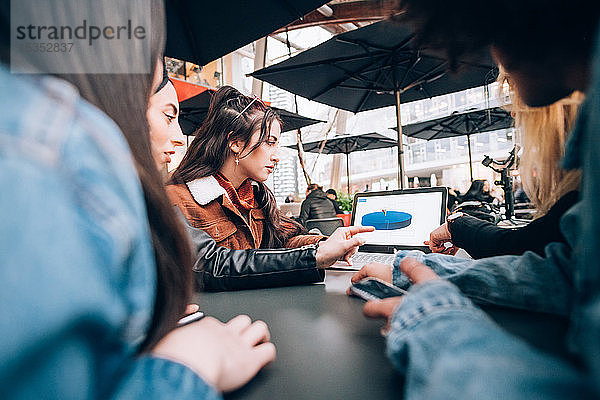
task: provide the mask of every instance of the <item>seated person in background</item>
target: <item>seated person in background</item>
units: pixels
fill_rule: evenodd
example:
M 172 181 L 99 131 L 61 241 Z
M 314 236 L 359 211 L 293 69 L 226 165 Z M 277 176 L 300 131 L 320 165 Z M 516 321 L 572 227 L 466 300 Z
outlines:
M 331 201 L 322 189 L 322 187 L 316 184 L 308 184 L 306 191 L 306 199 L 302 202 L 300 214 L 297 221 L 304 226 L 307 220 L 313 219 L 336 218 L 336 212 L 332 202 Z
M 578 170 L 566 171 L 560 167 L 560 159 L 564 156 L 566 138 L 574 125 L 579 105 L 583 99 L 582 94 L 578 92 L 549 106 L 538 108 L 527 107 L 512 88 L 510 95 L 512 102 L 511 110 L 517 127 L 522 136 L 523 153 L 520 159 L 520 169 L 523 188 L 530 193 L 537 210 L 535 219 L 526 226 L 514 229 L 506 229 L 466 214 L 459 213 L 449 216 L 448 221 L 430 234 L 430 239 L 426 244 L 436 253 L 454 254 L 461 247 L 475 259 L 500 255 L 520 255 L 529 249 L 543 256 L 546 244 L 553 242 L 566 242 L 559 225 L 560 218 L 573 205 L 578 201 L 578 190 L 580 182 L 580 174 Z
M 337 214 L 341 214 L 345 213 L 341 209 L 337 201 L 337 193 L 334 188 L 329 188 L 326 192 L 327 197 L 329 198 L 334 206 L 335 212 Z
M 331 237 L 317 245 L 308 245 L 283 252 L 279 249 L 269 250 L 233 250 L 217 245 L 213 238 L 202 230 L 192 227 L 179 210 L 177 212 L 186 228 L 192 243 L 192 253 L 194 257 L 194 278 L 196 289 L 217 290 L 245 289 L 320 282 L 324 279 L 324 269 L 342 258 L 348 261 L 359 245 L 363 245 L 363 240 L 353 236 L 357 233 L 368 231 L 364 229 L 338 229 Z M 175 89 L 165 72 L 158 89 L 150 99 L 147 115 L 154 158 L 160 171 L 165 171 L 170 160 L 169 156 L 175 152 L 175 147 L 182 145 L 182 133 L 178 120 L 179 106 Z
M 492 203 L 494 199 L 490 192 L 490 186 L 488 180 L 478 179 L 473 181 L 470 187 L 466 193 L 460 198 L 460 202 L 473 201 L 479 201 L 483 202 Z
M 294 201 L 294 195 L 295 194 L 291 193 L 287 195 L 285 199 L 285 203 L 294 203 L 295 199 Z
M 459 191 L 452 188 L 448 188 L 448 200 L 447 207 L 450 212 L 454 207 L 454 206 L 458 204 L 460 196 L 460 192 Z
M 233 249 L 299 247 L 321 241 L 325 237 L 316 235 L 306 235 L 302 226 L 280 213 L 274 195 L 264 183 L 273 171 L 278 160 L 278 143 L 281 130 L 281 121 L 275 112 L 258 99 L 246 96 L 230 86 L 224 86 L 217 91 L 213 97 L 205 120 L 178 167 L 172 172 L 167 191 L 173 205 L 178 206 L 192 226 L 206 231 L 220 245 Z
M 504 201 L 504 190 L 500 187 L 495 185 L 491 188 L 490 193 L 490 195 L 495 199 L 497 204 L 502 204 Z
M 530 203 L 530 200 L 522 186 L 521 182 L 515 182 L 514 185 L 514 200 L 515 204 L 519 204 Z

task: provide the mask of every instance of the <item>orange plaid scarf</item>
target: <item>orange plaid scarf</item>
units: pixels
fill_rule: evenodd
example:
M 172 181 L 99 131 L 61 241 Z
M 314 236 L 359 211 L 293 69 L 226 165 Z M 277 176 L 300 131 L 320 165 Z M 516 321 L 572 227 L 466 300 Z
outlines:
M 214 177 L 222 188 L 224 188 L 232 202 L 242 214 L 255 207 L 253 188 L 250 179 L 245 180 L 240 187 L 236 190 L 230 181 L 225 176 L 218 172 Z

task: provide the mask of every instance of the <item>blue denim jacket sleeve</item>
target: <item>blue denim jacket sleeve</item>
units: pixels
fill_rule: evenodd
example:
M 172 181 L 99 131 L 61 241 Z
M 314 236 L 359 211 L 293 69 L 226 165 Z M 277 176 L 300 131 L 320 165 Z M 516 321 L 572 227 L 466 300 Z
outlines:
M 4 188 L 0 200 L 0 253 L 1 257 L 0 280 L 0 390 L 3 398 L 19 399 L 44 398 L 68 399 L 107 398 L 214 398 L 220 396 L 188 368 L 170 361 L 138 356 L 138 348 L 150 324 L 156 286 L 155 265 L 141 188 L 124 138 L 113 122 L 79 98 L 75 89 L 63 82 L 48 78 L 21 80 L 0 67 L 0 184 Z
M 441 279 L 413 286 L 395 311 L 387 339 L 387 353 L 394 366 L 405 376 L 404 389 L 404 399 L 542 399 L 587 398 L 591 396 L 591 387 L 573 367 L 559 360 L 544 354 L 503 331 L 468 299 L 452 284 Z
M 204 382 L 191 370 L 185 366 L 168 360 L 147 356 L 143 356 L 136 361 L 129 373 L 121 383 L 120 387 L 113 396 L 114 399 L 125 400 L 131 399 L 160 400 L 167 398 L 188 400 L 219 400 L 223 397 Z
M 569 247 L 561 243 L 552 243 L 546 247 L 544 258 L 532 252 L 527 252 L 521 256 L 500 256 L 474 260 L 436 253 L 426 254 L 416 250 L 398 252 L 394 261 L 393 282 L 396 286 L 406 289 L 412 284 L 400 270 L 398 265 L 406 257 L 415 258 L 431 268 L 441 277 L 455 284 L 468 297 L 480 304 L 491 304 L 567 316 L 572 306 L 573 300 L 572 268 L 574 264 Z

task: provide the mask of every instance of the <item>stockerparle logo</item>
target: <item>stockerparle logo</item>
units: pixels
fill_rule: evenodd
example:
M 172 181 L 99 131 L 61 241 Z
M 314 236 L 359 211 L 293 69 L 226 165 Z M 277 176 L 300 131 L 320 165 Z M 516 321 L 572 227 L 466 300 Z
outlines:
M 96 0 L 92 1 L 66 0 L 41 1 L 36 0 L 11 0 L 11 71 L 18 73 L 149 73 L 151 62 L 150 57 L 151 15 L 150 0 Z

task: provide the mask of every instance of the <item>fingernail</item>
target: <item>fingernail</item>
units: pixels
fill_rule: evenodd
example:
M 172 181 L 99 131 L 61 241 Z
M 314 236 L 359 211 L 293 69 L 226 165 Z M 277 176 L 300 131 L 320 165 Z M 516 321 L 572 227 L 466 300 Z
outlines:
M 389 325 L 386 325 L 380 329 L 380 332 L 381 336 L 386 337 L 389 335 L 390 329 Z

